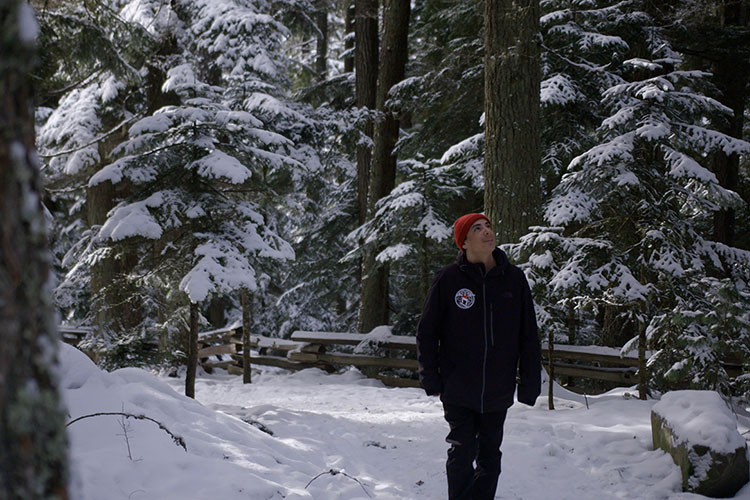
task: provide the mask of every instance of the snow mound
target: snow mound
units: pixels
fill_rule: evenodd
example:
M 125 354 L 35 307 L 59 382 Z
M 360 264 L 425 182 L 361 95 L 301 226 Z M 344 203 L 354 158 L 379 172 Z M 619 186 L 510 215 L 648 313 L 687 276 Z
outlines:
M 185 440 L 187 451 L 175 445 L 169 435 L 152 422 L 107 415 L 86 418 L 71 424 L 68 430 L 75 496 L 81 500 L 122 499 L 217 499 L 292 499 L 315 498 L 302 487 L 292 488 L 281 484 L 282 477 L 291 484 L 304 486 L 319 471 L 300 459 L 295 443 L 278 440 L 251 423 L 207 408 L 196 401 L 180 394 L 148 372 L 135 368 L 125 368 L 109 373 L 102 371 L 80 351 L 66 344 L 61 344 L 60 388 L 70 416 L 70 420 L 95 413 L 118 412 L 147 416 L 159 422 L 176 435 Z
M 669 422 L 675 437 L 692 445 L 703 445 L 721 453 L 730 454 L 737 449 L 745 446 L 745 441 L 738 431 L 736 421 L 733 414 L 724 402 L 719 394 L 713 391 L 684 390 L 665 393 L 659 402 L 653 406 L 653 411 Z

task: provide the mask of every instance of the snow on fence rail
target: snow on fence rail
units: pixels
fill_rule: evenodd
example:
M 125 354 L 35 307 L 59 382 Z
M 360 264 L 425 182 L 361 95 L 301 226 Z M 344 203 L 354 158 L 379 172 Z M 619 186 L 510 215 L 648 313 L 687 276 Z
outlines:
M 339 332 L 294 331 L 289 341 L 251 335 L 251 346 L 258 348 L 258 355 L 251 356 L 251 363 L 278 366 L 289 369 L 300 369 L 313 366 L 332 371 L 337 366 L 375 367 L 407 370 L 411 373 L 407 376 L 372 375 L 390 386 L 407 387 L 420 387 L 416 378 L 416 337 L 390 335 L 388 328 L 381 328 L 367 334 Z M 565 376 L 608 381 L 621 385 L 630 386 L 637 382 L 638 355 L 621 355 L 620 349 L 597 346 L 576 346 L 553 344 L 552 365 L 554 376 Z M 204 368 L 225 367 L 234 373 L 242 373 L 241 338 L 241 327 L 232 329 L 218 330 L 201 334 L 198 341 L 205 347 L 198 353 Z M 205 356 L 219 352 L 232 355 L 232 361 L 206 361 Z M 378 355 L 361 353 L 363 346 L 370 344 L 377 347 Z M 546 342 L 542 347 L 545 369 L 549 369 L 548 356 L 549 350 Z M 216 351 L 215 343 L 221 342 L 233 344 L 225 353 L 220 346 Z M 271 356 L 268 352 L 276 350 L 284 356 Z

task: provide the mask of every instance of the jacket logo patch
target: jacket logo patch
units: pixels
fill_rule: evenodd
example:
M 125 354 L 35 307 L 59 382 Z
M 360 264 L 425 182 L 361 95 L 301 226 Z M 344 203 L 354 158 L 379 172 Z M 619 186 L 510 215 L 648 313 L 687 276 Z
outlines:
M 458 307 L 462 309 L 469 309 L 474 304 L 475 300 L 475 295 L 470 289 L 464 288 L 458 291 L 455 296 L 455 302 Z

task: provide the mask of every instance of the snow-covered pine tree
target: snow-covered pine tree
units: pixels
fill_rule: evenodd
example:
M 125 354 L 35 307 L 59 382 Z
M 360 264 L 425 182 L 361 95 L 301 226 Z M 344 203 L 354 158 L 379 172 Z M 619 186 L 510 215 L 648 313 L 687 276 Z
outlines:
M 301 118 L 280 99 L 279 83 L 284 80 L 284 66 L 279 47 L 284 27 L 273 20 L 267 2 L 175 2 L 168 7 L 159 2 L 127 2 L 120 11 L 123 18 L 148 28 L 168 46 L 148 62 L 143 72 L 163 76 L 154 99 L 136 93 L 134 106 L 143 117 L 127 129 L 127 137 L 113 148 L 110 161 L 87 181 L 90 190 L 111 182 L 117 203 L 102 224 L 91 228 L 72 254 L 81 263 L 68 274 L 73 281 L 104 256 L 125 247 L 133 257 L 132 265 L 106 286 L 142 295 L 147 321 L 166 323 L 181 311 L 178 290 L 193 302 L 200 302 L 212 294 L 233 292 L 243 288 L 255 291 L 260 267 L 265 260 L 293 258 L 291 246 L 276 233 L 277 212 L 285 203 L 282 195 L 273 191 L 274 185 L 285 185 L 301 162 L 293 158 L 294 143 L 273 128 L 279 117 L 295 122 Z
M 53 215 L 52 243 L 58 280 L 63 280 L 65 273 L 74 263 L 64 262 L 65 256 L 91 224 L 111 207 L 107 194 L 99 196 L 87 191 L 87 179 L 107 161 L 106 156 L 123 136 L 124 128 L 138 118 L 130 94 L 139 92 L 144 79 L 137 69 L 143 61 L 143 54 L 155 49 L 156 43 L 146 30 L 139 25 L 125 21 L 117 15 L 112 6 L 101 2 L 62 2 L 39 12 L 41 28 L 41 64 L 37 73 L 37 122 L 39 130 L 37 141 L 42 160 L 46 192 L 45 204 Z M 83 322 L 91 315 L 90 303 L 89 274 L 84 272 L 86 278 L 81 282 L 69 282 L 56 290 L 56 302 L 63 312 L 63 321 Z M 106 258 L 98 266 L 111 269 L 115 263 L 113 258 Z
M 451 204 L 464 197 L 471 189 L 457 168 L 443 167 L 435 160 L 430 164 L 416 160 L 399 161 L 400 175 L 404 180 L 377 203 L 375 217 L 348 235 L 347 239 L 353 244 L 362 241 L 364 245 L 351 252 L 348 258 L 353 258 L 358 252 L 369 247 L 386 246 L 376 257 L 378 264 L 389 263 L 391 268 L 390 287 L 394 333 L 406 335 L 415 331 L 417 321 L 434 273 L 457 255 L 452 240 L 452 225 L 453 219 Z
M 463 0 L 455 2 L 416 2 L 413 7 L 409 37 L 409 60 L 406 70 L 407 78 L 391 91 L 390 99 L 408 118 L 402 125 L 408 135 L 401 138 L 398 145 L 401 158 L 413 158 L 419 161 L 438 158 L 455 143 L 481 131 L 479 119 L 482 113 L 483 93 L 483 42 L 477 29 L 482 26 L 483 3 L 476 0 Z
M 256 318 L 263 329 L 284 337 L 297 329 L 333 331 L 349 331 L 355 327 L 358 285 L 356 263 L 341 261 L 347 250 L 343 236 L 352 230 L 356 222 L 356 166 L 346 152 L 353 152 L 359 132 L 356 126 L 356 111 L 343 109 L 324 103 L 315 108 L 301 102 L 292 102 L 287 107 L 295 113 L 273 122 L 275 127 L 296 144 L 291 154 L 304 168 L 295 169 L 285 188 L 287 205 L 280 223 L 284 234 L 293 247 L 296 255 L 295 261 L 284 267 L 275 267 L 267 271 L 273 288 L 266 296 L 267 305 Z
M 605 116 L 599 102 L 604 91 L 614 85 L 625 82 L 621 75 L 623 68 L 622 63 L 631 47 L 634 36 L 638 36 L 638 27 L 643 21 L 643 12 L 629 12 L 630 2 L 582 0 L 541 0 L 542 68 L 541 100 L 542 108 L 542 138 L 544 149 L 542 156 L 543 176 L 542 190 L 545 196 L 558 184 L 565 169 L 572 159 L 594 145 L 593 133 Z
M 609 115 L 597 130 L 597 144 L 573 160 L 545 207 L 545 218 L 551 227 L 537 227 L 508 251 L 525 265 L 541 314 L 542 325 L 586 342 L 634 348 L 639 330 L 645 328 L 651 346 L 656 349 L 649 366 L 658 387 L 700 387 L 730 391 L 730 383 L 721 361 L 730 351 L 747 359 L 750 336 L 747 314 L 731 314 L 732 301 L 750 305 L 750 253 L 709 240 L 712 212 L 738 202 L 738 195 L 721 187 L 714 174 L 701 164 L 716 151 L 749 153 L 750 144 L 707 128 L 708 117 L 728 110 L 702 92 L 706 74 L 679 70 L 680 60 L 656 29 L 643 24 L 643 51 L 651 57 L 632 58 L 622 63 L 630 71 L 626 82 L 612 86 L 604 94 L 603 104 Z
M 352 331 L 356 327 L 358 295 L 357 262 L 342 259 L 350 249 L 344 237 L 356 224 L 356 203 L 355 164 L 337 154 L 332 157 L 323 157 L 319 170 L 307 172 L 300 180 L 300 189 L 293 198 L 292 209 L 287 225 L 289 239 L 295 250 L 296 259 L 280 273 L 271 273 L 280 288 L 262 321 L 266 325 L 274 325 L 274 331 L 283 337 L 298 329 L 316 331 Z M 335 143 L 335 136 L 331 135 L 329 145 Z M 357 129 L 351 128 L 349 133 L 358 134 Z

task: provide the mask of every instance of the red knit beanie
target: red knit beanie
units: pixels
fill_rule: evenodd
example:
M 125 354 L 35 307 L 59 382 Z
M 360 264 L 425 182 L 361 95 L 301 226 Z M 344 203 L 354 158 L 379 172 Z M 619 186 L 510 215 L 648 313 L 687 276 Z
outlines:
M 485 215 L 477 213 L 471 213 L 462 216 L 454 222 L 454 237 L 459 249 L 463 251 L 463 245 L 469 230 L 476 221 L 480 219 L 484 219 L 491 223 Z

